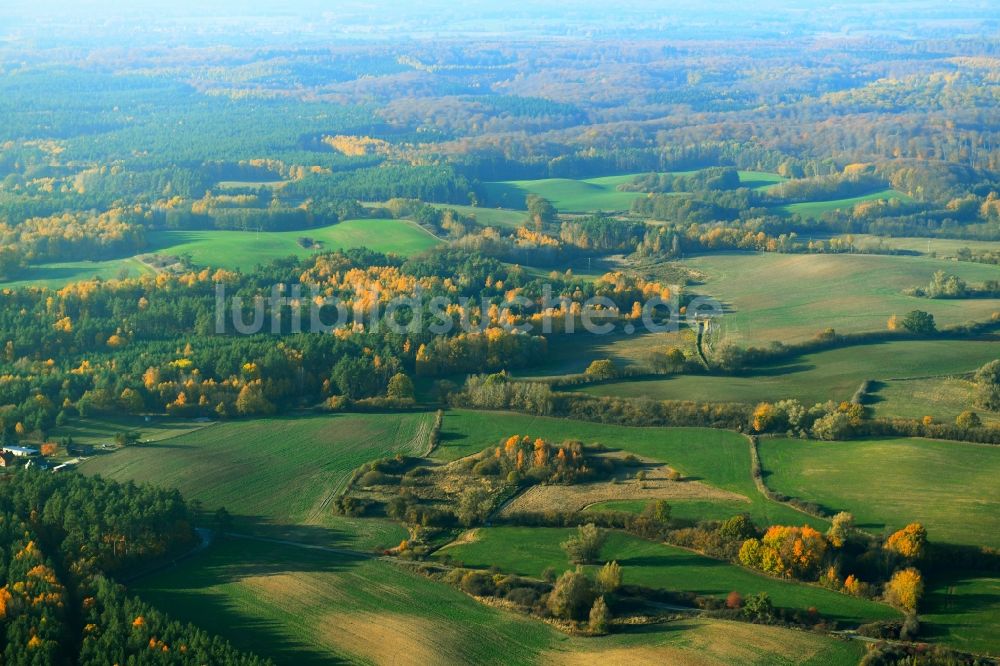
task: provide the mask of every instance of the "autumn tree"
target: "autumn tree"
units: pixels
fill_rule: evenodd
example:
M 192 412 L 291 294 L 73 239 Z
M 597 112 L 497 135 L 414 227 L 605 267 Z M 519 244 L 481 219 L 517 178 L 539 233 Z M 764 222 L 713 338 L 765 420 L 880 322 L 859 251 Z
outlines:
M 838 548 L 842 547 L 854 532 L 855 528 L 855 519 L 852 513 L 846 512 L 838 512 L 831 520 L 831 525 L 826 534 L 827 537 L 832 545 Z
M 606 563 L 602 569 L 598 571 L 596 578 L 596 585 L 597 589 L 600 594 L 611 594 L 615 592 L 621 587 L 623 578 L 621 568 L 617 561 L 612 561 Z
M 387 389 L 387 397 L 393 400 L 402 401 L 412 401 L 414 398 L 414 386 L 412 380 L 404 373 L 398 373 L 390 378 Z
M 572 620 L 581 620 L 587 617 L 595 596 L 590 581 L 579 567 L 574 571 L 565 571 L 557 580 L 547 600 L 547 608 L 557 617 Z
M 608 632 L 611 614 L 606 602 L 604 596 L 598 596 L 594 602 L 589 614 L 589 628 L 592 634 L 604 634 Z
M 885 588 L 885 598 L 888 603 L 909 611 L 915 611 L 924 592 L 924 584 L 921 574 L 917 569 L 910 567 L 895 572 Z
M 613 361 L 609 359 L 603 359 L 591 362 L 585 371 L 586 375 L 602 380 L 611 379 L 617 376 L 618 370 Z
M 884 548 L 909 560 L 921 559 L 925 551 L 927 540 L 927 531 L 920 523 L 911 523 L 893 534 L 885 541 Z
M 976 412 L 969 410 L 965 410 L 958 415 L 955 420 L 956 426 L 963 429 L 976 428 L 980 427 L 982 425 L 982 421 Z

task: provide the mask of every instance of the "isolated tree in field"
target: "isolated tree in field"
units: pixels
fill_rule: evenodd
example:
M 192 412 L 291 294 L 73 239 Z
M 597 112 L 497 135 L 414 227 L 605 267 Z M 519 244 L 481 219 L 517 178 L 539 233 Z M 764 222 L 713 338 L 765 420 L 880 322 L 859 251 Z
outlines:
M 612 561 L 605 564 L 597 574 L 596 579 L 596 583 L 597 591 L 601 594 L 612 594 L 620 588 L 623 580 L 621 567 L 616 561 Z
M 885 588 L 885 599 L 889 603 L 909 611 L 916 611 L 924 591 L 924 585 L 921 574 L 917 569 L 911 567 L 895 572 Z
M 912 523 L 893 534 L 886 540 L 884 548 L 910 560 L 918 559 L 924 555 L 927 541 L 927 531 L 920 523 Z
M 387 397 L 392 400 L 405 401 L 414 400 L 414 386 L 412 380 L 404 373 L 398 373 L 389 380 L 387 391 Z
M 599 596 L 595 601 L 589 613 L 589 628 L 592 634 L 604 634 L 608 632 L 611 614 L 603 596 Z
M 919 310 L 913 310 L 906 315 L 900 322 L 903 328 L 910 332 L 923 335 L 931 334 L 936 331 L 936 324 L 933 315 L 927 312 Z
M 618 371 L 613 361 L 606 359 L 592 361 L 585 371 L 586 375 L 599 379 L 610 379 L 617 376 Z
M 969 410 L 965 410 L 956 417 L 956 425 L 960 428 L 966 429 L 979 427 L 982 425 L 982 421 L 976 412 Z
M 134 445 L 139 442 L 140 436 L 138 432 L 134 431 L 120 431 L 115 434 L 115 441 L 117 445 L 125 447 Z
M 978 406 L 993 411 L 1000 411 L 1000 359 L 989 362 L 982 367 L 975 373 L 973 381 L 975 388 L 974 402 Z
M 587 564 L 597 561 L 606 538 L 606 533 L 592 523 L 579 527 L 576 535 L 561 544 L 561 546 L 572 562 L 579 564 Z
M 573 620 L 581 620 L 586 618 L 594 599 L 594 593 L 590 581 L 579 567 L 576 571 L 565 571 L 556 582 L 547 600 L 547 607 L 556 617 Z

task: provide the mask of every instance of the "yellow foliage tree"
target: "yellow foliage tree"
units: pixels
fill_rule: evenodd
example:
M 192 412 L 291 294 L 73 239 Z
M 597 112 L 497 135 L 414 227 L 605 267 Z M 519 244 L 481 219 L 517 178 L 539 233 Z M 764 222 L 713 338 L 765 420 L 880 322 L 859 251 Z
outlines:
M 911 567 L 894 573 L 890 581 L 886 584 L 885 597 L 888 602 L 906 610 L 915 611 L 924 592 L 924 585 L 921 574 L 917 569 Z

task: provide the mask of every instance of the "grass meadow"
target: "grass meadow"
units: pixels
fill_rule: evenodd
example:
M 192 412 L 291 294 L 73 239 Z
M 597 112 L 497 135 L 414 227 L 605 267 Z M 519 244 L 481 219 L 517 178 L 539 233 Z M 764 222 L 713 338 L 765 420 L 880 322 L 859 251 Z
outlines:
M 1000 464 L 1000 447 L 920 439 L 889 439 L 829 442 L 766 438 L 761 440 L 759 449 L 766 482 L 775 491 L 818 503 L 832 510 L 852 512 L 861 527 L 876 533 L 899 529 L 910 522 L 919 521 L 927 528 L 929 540 L 976 546 L 1000 547 Z
M 685 259 L 682 263 L 702 275 L 702 283 L 688 290 L 718 298 L 728 311 L 719 321 L 714 343 L 731 342 L 741 344 L 765 345 L 773 341 L 792 342 L 807 340 L 828 327 L 844 333 L 886 329 L 886 321 L 894 314 L 902 316 L 915 308 L 933 313 L 939 326 L 986 320 L 1000 309 L 1000 299 L 929 299 L 904 295 L 903 290 L 927 285 L 935 271 L 942 270 L 960 276 L 971 284 L 997 278 L 997 268 L 993 266 L 920 257 L 873 255 L 821 255 L 733 252 L 698 256 Z

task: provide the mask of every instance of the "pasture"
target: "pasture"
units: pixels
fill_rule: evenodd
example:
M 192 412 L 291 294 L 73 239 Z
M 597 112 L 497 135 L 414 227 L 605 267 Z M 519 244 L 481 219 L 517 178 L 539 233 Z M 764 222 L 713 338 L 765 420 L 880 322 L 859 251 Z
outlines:
M 821 504 L 831 510 L 852 512 L 861 527 L 877 534 L 898 529 L 911 522 L 920 522 L 927 528 L 929 540 L 966 545 L 1000 547 L 1000 486 L 995 482 L 1000 476 L 1000 447 L 918 439 L 889 439 L 829 442 L 766 438 L 761 440 L 759 450 L 766 483 L 775 491 Z
M 760 368 L 741 376 L 681 375 L 630 379 L 570 388 L 595 395 L 668 400 L 690 400 L 704 402 L 736 402 L 753 403 L 795 398 L 808 406 L 819 402 L 848 400 L 863 381 L 871 379 L 884 382 L 877 394 L 876 413 L 880 416 L 919 418 L 927 414 L 953 419 L 961 411 L 971 406 L 971 388 L 951 400 L 947 408 L 938 409 L 936 391 L 912 394 L 905 388 L 913 378 L 940 377 L 932 380 L 912 380 L 934 384 L 946 381 L 943 376 L 970 372 L 1000 356 L 1000 343 L 995 341 L 939 340 L 902 340 L 840 348 L 799 356 L 777 365 Z
M 328 543 L 350 543 L 357 547 L 371 548 L 395 545 L 404 534 L 402 528 L 386 521 L 341 518 L 333 515 L 331 502 L 345 487 L 354 469 L 371 460 L 401 453 L 405 455 L 423 455 L 428 449 L 432 414 L 320 415 L 266 418 L 222 423 L 161 442 L 129 448 L 90 459 L 80 467 L 82 473 L 97 474 L 120 481 L 146 482 L 178 489 L 189 499 L 200 501 L 208 511 L 224 506 L 236 519 L 240 529 L 260 529 Z
M 612 531 L 601 553 L 601 561 L 616 560 L 622 566 L 624 583 L 723 598 L 735 589 L 744 596 L 766 591 L 776 606 L 797 609 L 816 608 L 822 615 L 852 624 L 898 616 L 897 612 L 887 606 L 810 585 L 771 578 L 723 561 L 705 557 L 691 551 L 645 540 L 622 532 Z M 574 568 L 559 544 L 575 533 L 573 529 L 553 528 L 491 527 L 478 529 L 474 540 L 453 545 L 441 552 L 468 566 L 480 568 L 495 566 L 506 572 L 535 577 L 550 566 L 558 573 Z M 592 575 L 597 565 L 586 568 Z
M 444 460 L 453 460 L 499 444 L 501 440 L 515 434 L 539 437 L 558 443 L 567 440 L 578 440 L 587 444 L 598 443 L 666 464 L 680 472 L 685 477 L 747 498 L 748 503 L 741 503 L 740 512 L 748 512 L 761 524 L 808 524 L 825 529 L 825 522 L 806 515 L 784 505 L 767 500 L 757 491 L 750 474 L 751 465 L 748 439 L 734 432 L 701 428 L 628 427 L 499 412 L 479 412 L 467 410 L 452 410 L 445 413 L 440 442 L 432 457 Z
M 934 314 L 938 326 L 986 320 L 1000 309 L 1000 299 L 928 299 L 904 295 L 903 290 L 927 285 L 935 271 L 944 270 L 975 284 L 997 278 L 998 270 L 993 266 L 919 257 L 872 255 L 804 255 L 736 252 L 697 256 L 686 259 L 682 263 L 702 275 L 702 283 L 688 290 L 720 299 L 727 312 L 718 321 L 713 340 L 715 344 L 765 345 L 773 341 L 794 342 L 808 339 L 826 328 L 833 328 L 839 332 L 885 330 L 888 318 L 894 314 L 901 316 L 916 308 Z

